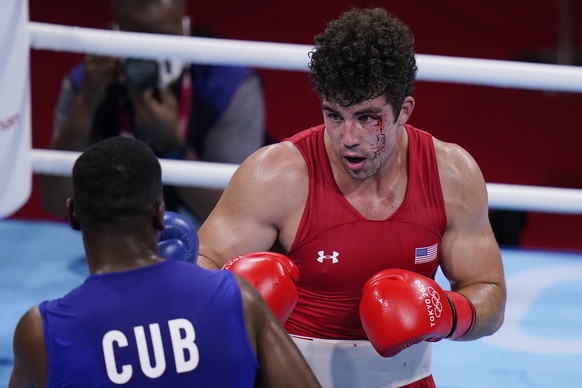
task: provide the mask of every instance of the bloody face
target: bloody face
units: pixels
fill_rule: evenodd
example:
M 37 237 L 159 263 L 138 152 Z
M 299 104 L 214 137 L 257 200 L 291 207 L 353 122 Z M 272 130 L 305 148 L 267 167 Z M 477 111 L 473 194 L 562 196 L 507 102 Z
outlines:
M 398 126 L 396 122 L 392 106 L 387 103 L 383 95 L 370 100 L 346 107 L 341 106 L 329 100 L 323 101 L 322 106 L 326 130 L 330 136 L 333 147 L 343 167 L 353 179 L 364 180 L 374 175 L 383 166 L 393 153 L 396 147 Z

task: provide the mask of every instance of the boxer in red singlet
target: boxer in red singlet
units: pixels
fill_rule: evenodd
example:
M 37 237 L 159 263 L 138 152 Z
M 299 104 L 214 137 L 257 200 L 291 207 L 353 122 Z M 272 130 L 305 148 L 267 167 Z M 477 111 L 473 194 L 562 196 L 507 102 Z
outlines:
M 310 76 L 321 101 L 324 123 L 254 153 L 238 168 L 220 201 L 199 231 L 200 247 L 199 265 L 218 269 L 231 258 L 279 246 L 298 268 L 298 301 L 285 324 L 324 387 L 368 387 L 389 386 L 434 387 L 431 365 L 431 343 L 443 339 L 472 340 L 495 333 L 503 323 L 506 291 L 501 255 L 489 222 L 486 184 L 476 161 L 457 144 L 443 142 L 408 124 L 416 102 L 411 95 L 417 70 L 412 33 L 403 23 L 382 9 L 351 10 L 329 24 L 323 33 L 316 37 L 310 63 Z M 258 262 L 245 268 L 247 277 L 268 280 L 270 267 Z M 433 279 L 439 266 L 450 283 L 450 290 L 443 290 Z

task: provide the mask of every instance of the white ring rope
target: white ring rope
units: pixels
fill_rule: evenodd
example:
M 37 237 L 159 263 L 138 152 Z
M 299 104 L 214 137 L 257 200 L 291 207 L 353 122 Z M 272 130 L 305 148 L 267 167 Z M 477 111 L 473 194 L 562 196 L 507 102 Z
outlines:
M 490 208 L 574 214 L 582 214 L 582 190 L 576 189 L 556 188 L 487 183 Z M 226 187 L 232 175 L 239 166 L 235 164 L 229 164 L 172 160 L 160 159 L 162 170 L 162 179 L 165 184 L 185 186 L 213 188 L 220 189 Z M 48 175 L 70 176 L 73 164 L 80 153 L 74 152 L 33 149 L 32 154 L 32 169 L 37 173 Z
M 31 48 L 59 51 L 148 58 L 175 58 L 184 61 L 207 64 L 241 65 L 284 70 L 307 71 L 308 53 L 313 46 L 303 45 L 147 34 L 104 30 L 29 22 L 31 37 Z M 551 65 L 450 57 L 417 54 L 419 80 L 558 91 L 582 92 L 582 68 L 559 65 Z M 582 214 L 582 190 L 487 183 L 490 208 L 560 213 Z M 164 184 L 224 189 L 238 165 L 234 164 L 165 160 L 161 159 Z M 70 176 L 73 163 L 81 153 L 73 152 L 32 149 L 32 168 L 35 173 L 50 175 Z
M 205 64 L 240 65 L 288 70 L 307 71 L 308 52 L 312 46 L 287 44 L 183 36 L 128 32 L 95 29 L 29 22 L 30 30 L 31 48 L 69 52 L 81 52 L 94 54 L 127 57 L 137 57 L 150 59 L 171 58 L 189 62 Z
M 221 189 L 225 187 L 238 165 L 234 164 L 202 162 L 198 161 L 189 161 L 160 159 L 162 170 L 162 179 L 165 184 L 184 186 L 211 188 Z M 43 175 L 71 176 L 73 165 L 75 161 L 81 153 L 80 152 L 48 150 L 42 149 L 31 149 L 31 156 L 32 170 L 36 173 Z
M 125 32 L 56 25 L 34 22 L 29 22 L 31 43 L 31 48 L 58 51 L 91 53 L 104 55 L 141 57 L 153 59 L 160 58 L 174 58 L 185 61 L 207 64 L 241 65 L 286 70 L 307 71 L 308 53 L 313 46 L 306 45 L 206 38 Z M 418 80 L 427 81 L 459 83 L 513 88 L 575 92 L 582 92 L 582 68 L 571 66 L 527 63 L 506 61 L 451 57 L 417 54 L 418 69 Z

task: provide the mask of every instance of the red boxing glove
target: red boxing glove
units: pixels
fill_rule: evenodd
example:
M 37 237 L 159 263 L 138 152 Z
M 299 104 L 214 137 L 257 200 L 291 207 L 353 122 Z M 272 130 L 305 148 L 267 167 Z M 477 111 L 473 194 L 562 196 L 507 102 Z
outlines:
M 360 305 L 360 316 L 363 327 L 370 341 L 378 353 L 385 357 L 391 357 L 412 345 L 425 341 L 435 342 L 445 338 L 460 339 L 471 330 L 475 322 L 475 309 L 466 297 L 457 292 L 445 291 L 433 280 L 417 273 L 401 269 L 389 269 L 380 272 L 369 279 L 363 289 L 363 295 Z
M 223 268 L 239 275 L 252 284 L 259 292 L 271 310 L 281 323 L 285 322 L 293 310 L 298 300 L 298 293 L 295 283 L 299 278 L 299 271 L 296 265 L 287 257 L 279 253 L 267 252 L 258 252 L 238 256 L 228 261 Z

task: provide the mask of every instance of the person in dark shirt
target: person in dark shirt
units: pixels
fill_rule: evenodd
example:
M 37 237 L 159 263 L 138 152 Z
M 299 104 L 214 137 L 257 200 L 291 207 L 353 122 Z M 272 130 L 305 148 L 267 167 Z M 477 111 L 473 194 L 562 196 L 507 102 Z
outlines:
M 55 117 L 51 148 L 58 150 L 82 151 L 98 140 L 118 135 L 134 137 L 150 145 L 158 157 L 165 158 L 230 163 L 240 163 L 251 153 L 266 143 L 264 95 L 260 76 L 250 68 L 233 66 L 187 64 L 174 60 L 155 61 L 130 58 L 117 58 L 87 55 L 84 60 L 65 76 L 55 110 Z M 191 27 L 184 0 L 111 0 L 112 28 L 121 31 L 175 35 L 191 35 Z M 203 221 L 213 208 L 223 190 L 187 187 L 165 187 L 165 197 L 167 209 L 191 215 L 194 220 Z M 41 185 L 44 208 L 54 216 L 65 216 L 63 202 L 72 191 L 69 177 L 41 176 Z

